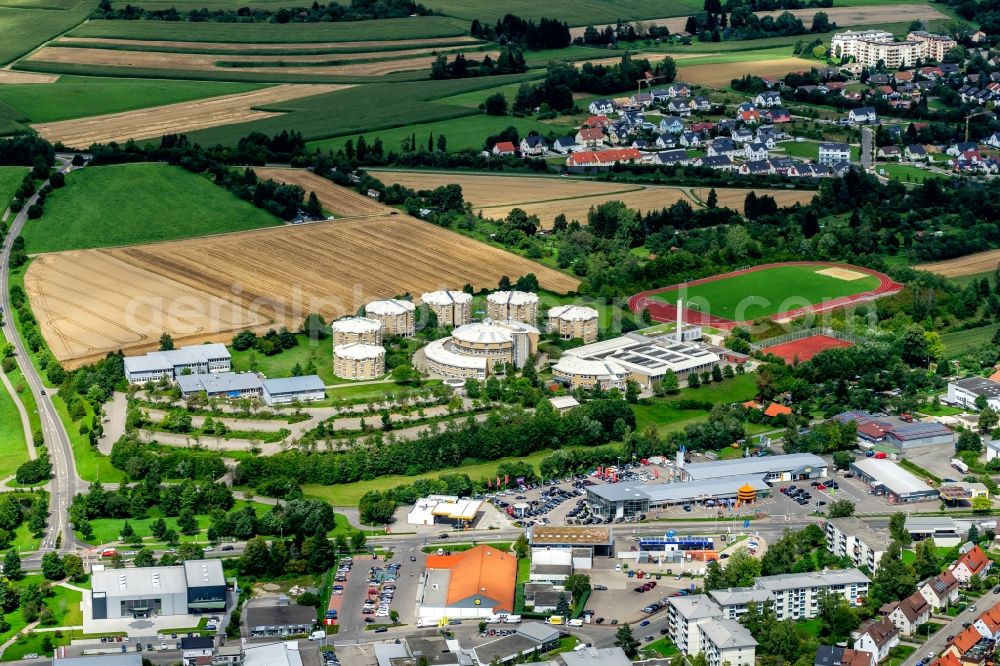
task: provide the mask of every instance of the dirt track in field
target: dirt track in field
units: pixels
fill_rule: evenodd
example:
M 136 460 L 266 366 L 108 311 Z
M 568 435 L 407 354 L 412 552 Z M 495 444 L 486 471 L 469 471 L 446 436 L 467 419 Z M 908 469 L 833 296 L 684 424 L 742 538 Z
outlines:
M 790 11 L 793 15 L 802 20 L 807 30 L 811 27 L 811 23 L 815 13 L 821 11 L 826 13 L 830 21 L 841 27 L 851 26 L 872 25 L 899 22 L 905 20 L 931 20 L 948 18 L 929 4 L 915 3 L 879 6 L 814 8 L 756 12 L 759 17 L 769 16 L 776 18 L 785 11 Z M 667 27 L 671 33 L 682 32 L 688 17 L 672 17 L 668 18 L 630 22 L 650 27 Z M 583 36 L 587 26 L 570 28 L 571 37 Z M 606 25 L 595 26 L 600 30 Z
M 240 72 L 282 74 L 290 76 L 307 75 L 379 76 L 399 71 L 409 71 L 429 68 L 435 59 L 436 55 L 420 56 L 425 53 L 450 53 L 463 47 L 439 49 L 420 49 L 362 54 L 278 55 L 215 55 L 134 51 L 46 46 L 29 56 L 29 61 L 84 65 L 108 66 L 143 69 L 160 69 L 176 71 L 206 71 L 236 73 Z M 317 63 L 356 60 L 360 57 L 367 59 L 380 58 L 371 62 L 312 66 L 304 63 Z M 274 63 L 274 65 L 233 67 L 219 65 L 220 62 Z M 500 55 L 497 50 L 488 53 L 494 59 Z M 483 58 L 487 52 L 477 52 L 475 58 Z M 418 57 L 401 57 L 407 53 Z M 281 66 L 281 62 L 295 65 Z
M 1000 250 L 990 250 L 950 260 L 914 266 L 913 268 L 939 274 L 948 277 L 961 276 L 980 273 L 996 270 L 1000 264 Z
M 259 106 L 326 93 L 351 87 L 346 85 L 302 84 L 286 84 L 254 91 L 119 113 L 48 123 L 40 123 L 31 125 L 40 135 L 52 142 L 60 141 L 69 147 L 85 148 L 94 143 L 123 142 L 130 138 L 138 140 L 158 137 L 167 134 L 189 132 L 210 127 L 247 122 L 275 116 L 282 113 L 256 110 Z
M 259 167 L 254 170 L 261 177 L 299 186 L 308 193 L 315 192 L 323 208 L 340 217 L 373 216 L 394 214 L 398 211 L 356 191 L 340 186 L 308 170 L 288 168 Z
M 57 39 L 52 43 L 67 42 L 98 45 L 113 45 L 155 48 L 192 49 L 209 49 L 221 51 L 283 51 L 327 49 L 354 50 L 358 53 L 366 53 L 368 48 L 381 49 L 388 47 L 411 46 L 417 47 L 442 43 L 462 43 L 475 44 L 481 41 L 470 36 L 462 36 L 447 38 L 426 38 L 402 40 L 331 42 L 309 43 L 305 42 L 289 43 L 234 43 L 127 39 L 75 37 L 65 36 Z M 392 51 L 397 54 L 401 51 Z
M 753 191 L 760 195 L 766 195 L 774 198 L 779 207 L 791 206 L 797 203 L 806 204 L 812 200 L 816 193 L 815 191 L 762 189 L 756 188 L 745 189 L 729 188 L 716 188 L 719 207 L 727 207 L 742 212 L 744 207 L 745 198 L 748 192 Z M 710 188 L 694 188 L 691 193 L 704 202 L 709 196 Z
M 118 348 L 132 353 L 155 349 L 162 331 L 170 332 L 178 344 L 228 340 L 242 328 L 298 327 L 306 314 L 318 311 L 328 318 L 354 313 L 366 301 L 407 292 L 417 293 L 471 284 L 477 288 L 494 286 L 502 275 L 517 276 L 534 272 L 543 287 L 562 293 L 576 289 L 578 281 L 567 275 L 420 220 L 402 214 L 349 219 L 125 248 L 76 251 L 38 255 L 25 275 L 25 288 L 43 333 L 57 358 L 71 368 L 97 359 Z

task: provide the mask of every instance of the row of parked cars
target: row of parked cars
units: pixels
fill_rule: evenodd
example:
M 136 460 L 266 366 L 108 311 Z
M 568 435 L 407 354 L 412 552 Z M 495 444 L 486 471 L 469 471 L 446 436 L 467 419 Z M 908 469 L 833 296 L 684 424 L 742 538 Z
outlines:
M 393 561 L 384 568 L 372 566 L 369 571 L 368 588 L 368 596 L 361 612 L 365 615 L 365 622 L 374 622 L 373 618 L 390 618 L 390 607 L 396 591 L 396 581 L 401 564 Z

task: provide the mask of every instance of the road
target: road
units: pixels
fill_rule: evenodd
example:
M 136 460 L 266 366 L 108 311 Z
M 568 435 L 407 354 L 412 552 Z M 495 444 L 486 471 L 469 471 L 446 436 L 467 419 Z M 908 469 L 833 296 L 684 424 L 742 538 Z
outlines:
M 977 600 L 971 608 L 977 609 L 973 611 L 967 609 L 961 613 L 952 621 L 944 626 L 902 663 L 901 666 L 914 666 L 923 658 L 932 652 L 936 657 L 947 647 L 948 637 L 959 634 L 964 628 L 962 624 L 974 622 L 978 615 L 991 608 L 1000 601 L 1000 595 L 990 590 Z
M 68 519 L 68 511 L 73 495 L 86 489 L 86 485 L 77 474 L 70 438 L 52 402 L 52 391 L 46 391 L 40 375 L 31 361 L 31 353 L 17 333 L 10 315 L 3 323 L 5 335 L 14 348 L 25 382 L 35 399 L 38 409 L 42 430 L 53 467 L 53 477 L 49 485 L 50 503 L 48 526 L 38 550 L 24 560 L 25 567 L 37 566 L 45 552 L 56 550 L 70 552 L 89 547 L 76 539 Z M 0 305 L 5 313 L 12 313 L 9 289 L 9 260 L 14 239 L 19 235 L 27 219 L 27 209 L 37 201 L 37 193 L 24 205 L 11 222 L 0 252 Z M 58 160 L 58 171 L 66 172 L 72 169 L 68 158 L 60 156 Z

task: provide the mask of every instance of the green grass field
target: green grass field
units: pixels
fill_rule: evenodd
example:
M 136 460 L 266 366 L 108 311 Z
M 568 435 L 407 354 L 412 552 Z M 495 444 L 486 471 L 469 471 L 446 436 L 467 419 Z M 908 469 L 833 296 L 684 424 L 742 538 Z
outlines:
M 306 335 L 298 335 L 299 345 L 274 356 L 267 356 L 254 350 L 232 351 L 232 363 L 234 372 L 244 372 L 253 369 L 271 378 L 291 376 L 291 370 L 297 363 L 304 368 L 311 360 L 315 364 L 320 378 L 328 385 L 343 382 L 333 375 L 331 356 L 331 339 L 322 340 L 315 344 L 311 343 Z
M 488 3 L 483 0 L 436 0 L 426 6 L 447 15 L 470 20 L 476 18 L 494 21 L 508 12 L 525 18 L 556 17 L 573 25 L 585 25 L 600 22 L 614 22 L 619 19 L 628 20 L 660 18 L 670 16 L 684 16 L 702 9 L 702 4 L 694 0 L 678 0 L 665 4 L 656 0 L 555 0 L 542 4 L 528 0 L 508 0 L 501 4 Z
M 786 141 L 777 145 L 777 148 L 784 151 L 787 156 L 799 158 L 810 159 L 814 161 L 818 159 L 819 147 L 819 142 L 807 141 L 802 142 Z M 851 145 L 851 161 L 859 161 L 860 148 L 857 146 Z
M 1000 328 L 1000 324 L 991 324 L 991 325 L 955 332 L 941 334 L 941 340 L 944 345 L 946 354 L 953 357 L 961 355 L 990 342 L 997 329 Z
M 126 245 L 178 239 L 273 226 L 281 223 L 279 219 L 231 194 L 203 177 L 177 167 L 160 164 L 130 164 L 87 168 L 68 174 L 65 188 L 54 191 L 47 200 L 44 217 L 27 223 L 23 233 L 27 250 L 32 253 Z
M 912 165 L 889 163 L 880 163 L 876 163 L 876 172 L 880 175 L 884 175 L 892 179 L 904 182 L 921 183 L 927 178 L 940 177 L 940 175 Z
M 50 3 L 45 0 L 30 0 L 22 3 L 4 3 L 0 8 L 0 65 L 4 65 L 22 56 L 48 40 L 76 26 L 84 20 L 97 5 L 96 0 L 67 0 L 63 3 L 57 2 Z
M 287 24 L 255 23 L 251 24 L 144 21 L 90 21 L 69 33 L 74 37 L 97 37 L 129 39 L 240 43 L 308 43 L 354 41 L 379 41 L 405 39 L 450 37 L 468 35 L 468 22 L 441 16 L 431 16 L 369 21 L 326 23 L 291 23 Z M 232 7 L 246 7 L 246 2 L 239 0 L 227 4 Z M 164 0 L 163 6 L 181 6 L 174 0 Z M 213 4 L 195 0 L 192 4 L 199 8 Z
M 27 169 L 22 167 L 4 166 L 0 168 L 0 214 L 7 208 L 22 180 L 27 173 Z
M 827 299 L 857 294 L 876 288 L 879 282 L 877 277 L 867 275 L 863 278 L 850 281 L 842 280 L 818 274 L 823 267 L 809 266 L 777 266 L 772 268 L 736 275 L 728 278 L 682 288 L 654 296 L 657 300 L 672 303 L 679 297 L 685 299 L 687 307 L 695 307 L 706 313 L 734 321 L 743 321 L 776 314 L 807 305 L 818 304 Z
M 14 474 L 19 465 L 28 460 L 27 447 L 25 440 L 20 414 L 13 399 L 5 387 L 0 386 L 0 479 Z
M 0 85 L 0 102 L 8 104 L 31 122 L 49 122 L 95 115 L 113 113 L 254 90 L 263 87 L 255 84 L 166 80 L 143 80 L 112 78 L 65 76 L 51 84 Z

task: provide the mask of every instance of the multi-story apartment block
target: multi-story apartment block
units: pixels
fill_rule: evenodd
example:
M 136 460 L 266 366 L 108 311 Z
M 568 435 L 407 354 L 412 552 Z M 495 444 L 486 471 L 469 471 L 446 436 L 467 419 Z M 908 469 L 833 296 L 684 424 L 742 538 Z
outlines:
M 667 628 L 670 639 L 684 655 L 694 656 L 702 652 L 702 632 L 705 627 L 717 624 L 722 620 L 722 609 L 711 599 L 706 595 L 688 595 L 690 596 L 672 597 L 667 602 Z
M 766 590 L 770 593 L 774 611 L 778 620 L 795 619 L 811 619 L 819 613 L 819 593 L 824 590 L 841 595 L 852 605 L 860 605 L 863 598 L 867 596 L 870 579 L 857 569 L 847 569 L 760 577 L 755 579 L 756 587 Z
M 714 621 L 705 623 L 701 632 L 701 652 L 705 655 L 708 666 L 721 666 L 726 663 L 732 666 L 753 666 L 755 662 L 755 649 L 758 643 L 751 635 L 748 630 L 735 620 L 727 619 L 719 619 Z
M 957 41 L 947 36 L 934 34 L 923 31 L 910 31 L 907 36 L 907 41 L 914 41 L 921 44 L 921 59 L 928 60 L 942 61 L 945 55 L 951 50 L 957 46 Z
M 837 557 L 848 557 L 857 567 L 867 567 L 868 571 L 875 573 L 882 556 L 888 549 L 891 541 L 886 534 L 875 531 L 859 519 L 854 517 L 828 519 L 826 526 L 826 536 L 828 550 Z

